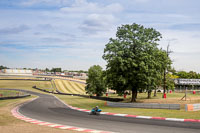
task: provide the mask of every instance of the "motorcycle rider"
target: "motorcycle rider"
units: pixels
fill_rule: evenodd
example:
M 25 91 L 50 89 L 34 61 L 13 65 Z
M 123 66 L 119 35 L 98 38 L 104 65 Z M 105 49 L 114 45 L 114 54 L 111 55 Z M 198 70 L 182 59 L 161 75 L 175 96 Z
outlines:
M 91 112 L 88 113 L 90 114 L 99 115 L 101 111 L 101 108 L 100 110 L 98 106 L 97 106 L 93 108 L 92 108 Z
M 94 109 L 96 113 L 99 109 L 99 108 L 97 105 Z
M 96 112 L 99 110 L 99 107 L 97 106 L 92 109 L 93 110 Z

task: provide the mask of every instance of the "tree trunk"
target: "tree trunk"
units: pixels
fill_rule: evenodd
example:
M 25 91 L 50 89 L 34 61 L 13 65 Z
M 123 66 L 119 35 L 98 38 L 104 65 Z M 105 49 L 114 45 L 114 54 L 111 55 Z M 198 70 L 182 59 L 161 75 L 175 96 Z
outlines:
M 132 92 L 132 97 L 131 102 L 136 102 L 137 94 L 137 89 L 134 89 L 133 87 Z
M 157 95 L 156 88 L 154 91 L 154 97 L 158 96 Z
M 166 92 L 166 68 L 164 71 L 164 79 L 163 83 L 164 81 L 163 88 L 163 97 L 164 99 L 164 95 Z
M 152 98 L 151 97 L 151 90 L 149 90 L 148 93 L 148 99 Z
M 136 98 L 137 100 L 138 93 L 136 91 Z

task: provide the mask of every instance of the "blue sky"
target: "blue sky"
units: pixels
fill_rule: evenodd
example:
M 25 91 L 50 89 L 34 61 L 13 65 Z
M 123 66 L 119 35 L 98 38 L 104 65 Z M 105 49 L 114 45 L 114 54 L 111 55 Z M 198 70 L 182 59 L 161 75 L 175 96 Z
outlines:
M 144 25 L 146 27 L 152 27 L 159 31 L 163 37 L 159 43 L 161 48 L 166 49 L 168 43 L 170 43 L 170 48 L 173 52 L 170 56 L 173 61 L 173 66 L 177 70 L 183 70 L 188 71 L 192 70 L 200 73 L 200 7 L 199 9 L 200 1 L 198 0 L 115 0 L 0 0 L 0 65 L 5 65 L 12 68 L 26 67 L 31 68 L 44 68 L 61 67 L 68 70 L 86 70 L 93 65 L 98 64 L 105 68 L 106 62 L 102 59 L 103 51 L 110 38 L 115 36 L 117 27 L 123 24 L 129 24 L 136 23 Z

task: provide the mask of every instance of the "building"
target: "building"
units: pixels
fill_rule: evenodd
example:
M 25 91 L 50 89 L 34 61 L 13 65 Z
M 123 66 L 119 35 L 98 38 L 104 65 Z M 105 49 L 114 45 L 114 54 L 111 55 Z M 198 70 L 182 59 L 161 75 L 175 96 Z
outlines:
M 1 75 L 29 75 L 29 76 L 33 75 L 33 71 L 32 70 L 20 69 L 2 69 L 1 71 Z

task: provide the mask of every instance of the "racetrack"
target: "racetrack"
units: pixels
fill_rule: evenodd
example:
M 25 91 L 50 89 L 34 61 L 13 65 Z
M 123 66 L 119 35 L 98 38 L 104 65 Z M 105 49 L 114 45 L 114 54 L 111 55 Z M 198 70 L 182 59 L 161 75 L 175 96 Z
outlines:
M 96 116 L 92 115 L 88 115 L 88 113 L 79 111 L 73 110 L 68 107 L 52 95 L 40 94 L 35 92 L 25 91 L 26 92 L 39 96 L 37 99 L 29 103 L 22 106 L 19 110 L 20 113 L 28 117 L 44 121 L 60 124 L 86 128 L 99 130 L 103 130 L 115 132 L 126 133 L 161 133 L 159 132 L 166 133 L 172 132 L 175 133 L 199 133 L 200 129 L 200 123 L 186 122 L 178 122 L 158 120 L 153 120 L 133 118 L 124 117 L 118 116 L 102 115 Z

